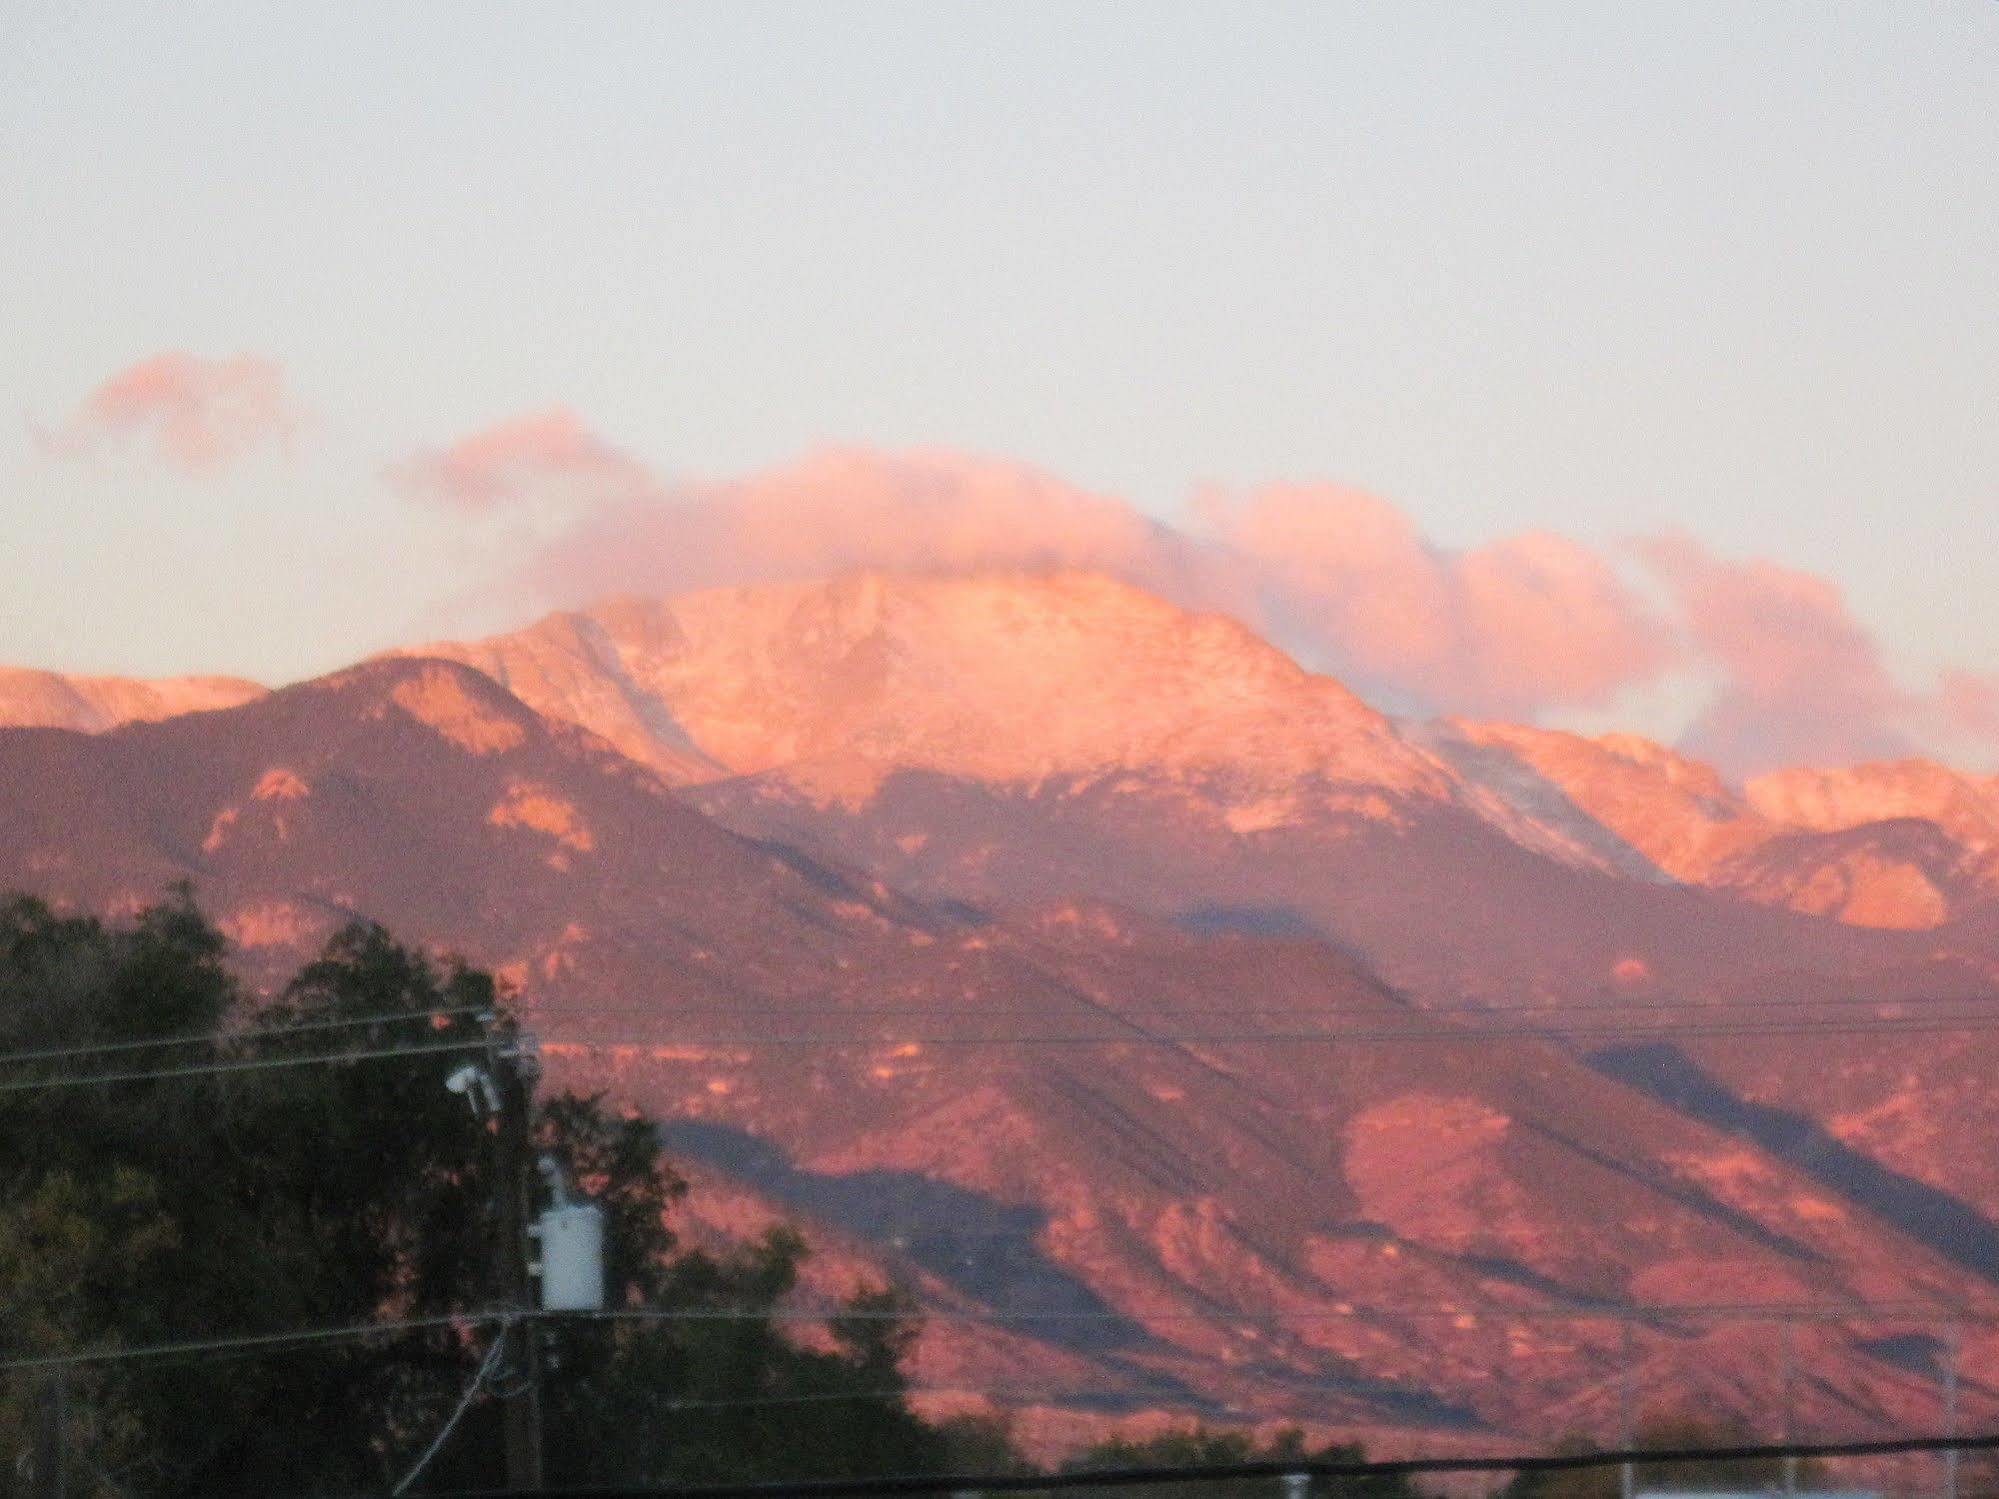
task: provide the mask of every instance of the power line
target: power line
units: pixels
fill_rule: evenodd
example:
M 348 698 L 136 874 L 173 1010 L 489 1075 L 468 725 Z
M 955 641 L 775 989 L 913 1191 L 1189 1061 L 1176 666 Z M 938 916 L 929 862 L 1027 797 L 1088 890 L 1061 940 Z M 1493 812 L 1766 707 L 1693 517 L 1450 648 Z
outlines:
M 1731 1013 L 1742 1010 L 1915 1009 L 1970 1007 L 1999 1015 L 1999 995 L 1928 995 L 1886 998 L 1845 995 L 1831 997 L 1706 1000 L 1571 1000 L 1511 1005 L 1382 1003 L 1277 1006 L 1165 1005 L 1121 1010 L 1104 1001 L 1087 998 L 1068 1004 L 998 1005 L 856 1005 L 808 1003 L 789 1005 L 670 1005 L 545 1003 L 522 1008 L 526 1017 L 556 1022 L 580 1016 L 683 1018 L 693 1016 L 789 1017 L 948 1018 L 971 1016 L 1044 1017 L 1096 1013 L 1107 1019 L 1150 1020 L 1180 1016 L 1291 1016 L 1338 1018 L 1349 1016 L 1479 1016 L 1502 1018 L 1516 1015 L 1575 1013 L 1601 1016 L 1664 1011 Z
M 201 1339 L 127 1347 L 102 1348 L 75 1353 L 21 1357 L 0 1361 L 0 1374 L 214 1352 L 236 1352 L 364 1338 L 443 1328 L 470 1328 L 505 1320 L 508 1314 L 496 1312 L 450 1314 L 398 1321 L 362 1323 L 339 1327 L 302 1329 L 275 1333 Z
M 1250 1324 L 1379 1319 L 1605 1321 L 1688 1320 L 1979 1323 L 1999 1322 L 1999 1305 L 1947 1307 L 1929 1301 L 1842 1303 L 1679 1303 L 1585 1308 L 1513 1307 L 1484 1304 L 1397 1306 L 1346 1305 L 1271 1311 L 1037 1311 L 922 1309 L 911 1312 L 853 1310 L 838 1305 L 819 1307 L 784 1306 L 760 1309 L 631 1307 L 561 1314 L 566 1318 L 599 1322 L 908 1321 L 965 1324 L 1052 1323 L 1063 1324 L 1181 1322 Z M 520 1313 L 494 1310 L 409 1319 L 23 1357 L 0 1361 L 0 1374 L 79 1365 L 209 1353 L 249 1351 L 451 1327 L 468 1328 L 516 1320 Z
M 854 1321 L 917 1321 L 959 1325 L 1192 1323 L 1222 1326 L 1350 1321 L 1436 1320 L 1594 1322 L 1608 1323 L 1690 1321 L 1761 1322 L 1889 1322 L 1930 1324 L 1999 1323 L 1999 1301 L 1989 1306 L 1949 1306 L 1927 1301 L 1883 1301 L 1862 1303 L 1670 1303 L 1559 1307 L 1520 1307 L 1486 1303 L 1461 1305 L 1427 1304 L 1410 1306 L 1347 1304 L 1266 1311 L 1219 1309 L 1202 1311 L 1138 1310 L 1039 1311 L 1035 1310 L 920 1308 L 910 1312 L 849 1310 L 841 1307 L 782 1306 L 768 1309 L 627 1307 L 572 1314 L 589 1320 L 613 1322 Z
M 688 1400 L 662 1401 L 659 1408 L 676 1411 L 737 1409 L 833 1403 L 857 1403 L 883 1399 L 895 1399 L 914 1394 L 967 1394 L 989 1399 L 1026 1398 L 1010 1392 L 965 1390 L 954 1387 L 917 1387 L 906 1385 L 872 1390 L 815 1393 L 785 1396 L 757 1396 Z
M 1854 1026 L 1920 1030 L 1980 1029 L 1999 1025 L 1999 999 L 1932 997 L 1873 999 L 1847 996 L 1817 1000 L 1783 999 L 1712 1001 L 1567 1002 L 1499 1007 L 1481 1005 L 1318 1007 L 1177 1006 L 1146 1010 L 1051 1006 L 954 1008 L 946 1006 L 561 1006 L 528 1012 L 532 1017 L 559 1023 L 606 1016 L 676 1019 L 701 1015 L 756 1020 L 793 1017 L 818 1021 L 853 1019 L 927 1019 L 983 1023 L 996 1018 L 1078 1018 L 1132 1026 L 1192 1016 L 1233 1018 L 1284 1017 L 1334 1024 L 1355 1018 L 1472 1017 L 1506 1023 L 1521 1015 L 1575 1015 L 1599 1022 L 1591 1027 L 1497 1025 L 1410 1033 L 1454 1039 L 1461 1034 L 1543 1037 L 1558 1036 L 1705 1034 L 1726 1027 L 1725 1033 L 1848 1034 Z M 462 1006 L 418 1011 L 397 1011 L 272 1027 L 185 1033 L 0 1054 L 0 1067 L 197 1044 L 259 1043 L 315 1032 L 494 1013 L 492 1006 Z M 1823 1025 L 1729 1018 L 1743 1011 L 1851 1009 L 1968 1009 L 1967 1016 L 1895 1015 Z M 1616 1022 L 1626 1014 L 1661 1013 L 1719 1018 L 1691 1026 L 1623 1026 Z M 1215 1037 L 1150 1033 L 1162 1041 L 1317 1039 L 1286 1033 Z M 590 1039 L 596 1045 L 663 1045 L 680 1038 L 646 1038 L 634 1041 Z M 794 1039 L 800 1044 L 820 1044 L 824 1036 L 757 1038 L 759 1045 Z M 941 1044 L 947 1040 L 1040 1041 L 1045 1038 L 1023 1037 L 931 1038 Z M 685 1044 L 741 1044 L 734 1039 L 694 1038 Z M 1398 1033 L 1341 1033 L 1338 1039 L 1369 1039 Z M 1103 1037 L 1118 1042 L 1136 1037 Z
M 698 1410 L 861 1402 L 896 1398 L 958 1396 L 1001 1404 L 1026 1402 L 1051 1403 L 1103 1396 L 1105 1389 L 1073 1390 L 1054 1387 L 977 1387 L 961 1385 L 930 1385 L 905 1383 L 899 1386 L 865 1390 L 792 1395 L 756 1396 L 660 1401 L 661 1410 Z M 1186 1387 L 1176 1382 L 1122 1383 L 1108 1392 L 1121 1398 L 1142 1397 L 1167 1400 L 1186 1397 Z M 1230 1413 L 1256 1420 L 1253 1414 L 1236 1407 L 1224 1407 Z
M 907 1035 L 861 1036 L 838 1034 L 725 1036 L 549 1037 L 542 1049 L 634 1050 L 674 1046 L 755 1049 L 870 1047 L 914 1044 L 924 1046 L 1164 1046 L 1289 1044 L 1378 1044 L 1396 1042 L 1459 1044 L 1493 1040 L 1630 1042 L 1736 1037 L 1926 1034 L 1999 1030 L 1999 1015 L 1974 1019 L 1855 1022 L 1818 1026 L 1749 1023 L 1702 1026 L 1605 1026 L 1592 1028 L 1464 1027 L 1362 1031 L 1315 1030 L 1302 1032 L 1234 1031 L 1179 1033 L 1136 1030 L 1120 1034 Z M 475 1050 L 488 1044 L 482 1039 L 463 1040 L 288 1057 L 228 1060 L 183 1067 L 17 1079 L 0 1082 L 0 1095 L 65 1087 L 166 1080 Z
M 417 1480 L 446 1442 L 492 1374 L 506 1345 L 510 1323 L 504 1323 L 494 1338 L 486 1355 L 465 1387 L 458 1403 L 436 1436 L 392 1491 L 392 1497 L 404 1495 Z
M 759 1481 L 701 1485 L 546 1488 L 539 1491 L 553 1499 L 739 1499 L 857 1499 L 862 1496 L 994 1492 L 1033 1492 L 1180 1483 L 1231 1482 L 1305 1477 L 1342 1480 L 1391 1479 L 1426 1475 L 1570 1471 L 1633 1465 L 1652 1467 L 1714 1462 L 1773 1462 L 1781 1460 L 1885 1456 L 1999 1449 L 1999 1434 L 1968 1436 L 1931 1436 L 1874 1441 L 1724 1446 L 1659 1449 L 1634 1448 L 1582 1454 L 1488 1455 L 1371 1460 L 1298 1457 L 1227 1464 L 1136 1466 L 1049 1473 L 913 1474 L 789 1481 Z M 458 1491 L 458 1499 L 501 1499 L 495 1491 Z
M 681 1046 L 745 1049 L 826 1048 L 912 1044 L 931 1046 L 1032 1046 L 1225 1045 L 1321 1043 L 1370 1044 L 1401 1041 L 1452 1044 L 1494 1040 L 1635 1042 L 1684 1039 L 1967 1033 L 1999 1029 L 1999 1013 L 1981 1016 L 1840 1021 L 1817 1025 L 1783 1021 L 1641 1026 L 1616 1025 L 1537 1027 L 1507 1025 L 1414 1027 L 1369 1030 L 1245 1031 L 1170 1032 L 1133 1029 L 1124 1033 L 1018 1033 L 1007 1035 L 922 1034 L 894 1033 L 866 1036 L 836 1032 L 797 1034 L 600 1036 L 543 1034 L 545 1051 L 567 1046 L 597 1050 Z
M 488 1043 L 483 1039 L 464 1040 L 301 1056 L 223 1061 L 176 1068 L 47 1077 L 0 1082 L 0 1095 L 68 1087 L 176 1079 L 316 1065 L 328 1065 L 381 1059 L 482 1050 Z
M 708 1399 L 672 1399 L 659 1402 L 658 1408 L 671 1411 L 716 1410 L 850 1403 L 928 1396 L 961 1396 L 996 1402 L 1057 1401 L 1072 1393 L 1053 1388 L 982 1388 L 953 1385 L 904 1385 L 874 1389 L 789 1395 L 749 1396 Z M 1141 1394 L 1160 1397 L 1181 1394 L 1180 1386 L 1156 1384 L 1118 1387 L 1119 1395 Z
M 219 1045 L 235 1042 L 258 1042 L 300 1034 L 414 1020 L 424 1020 L 493 1013 L 493 1006 L 464 1006 L 438 1009 L 398 1011 L 264 1028 L 252 1026 L 234 1030 L 197 1032 L 0 1054 L 0 1066 L 195 1044 Z

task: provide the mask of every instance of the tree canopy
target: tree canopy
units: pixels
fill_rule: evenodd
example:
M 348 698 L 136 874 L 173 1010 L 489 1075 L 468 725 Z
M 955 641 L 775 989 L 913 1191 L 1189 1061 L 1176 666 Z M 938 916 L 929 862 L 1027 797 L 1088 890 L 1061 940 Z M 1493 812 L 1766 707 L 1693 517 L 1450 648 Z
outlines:
M 1288 1461 L 1334 1463 L 1361 1461 L 1365 1455 L 1357 1445 L 1338 1443 L 1311 1446 L 1297 1429 L 1282 1429 L 1263 1442 L 1242 1431 L 1212 1429 L 1197 1425 L 1138 1440 L 1116 1439 L 1093 1446 L 1066 1465 L 1064 1471 L 1156 1467 L 1205 1467 Z M 1223 1482 L 1211 1481 L 1154 1484 L 1119 1491 L 1146 1499 L 1282 1499 L 1288 1490 L 1281 1480 L 1262 1478 Z M 1313 1477 L 1305 1490 L 1314 1499 L 1415 1499 L 1415 1489 L 1404 1479 L 1392 1477 L 1341 1480 Z
M 47 1425 L 44 1395 L 60 1378 L 70 1494 L 96 1497 L 381 1492 L 399 1481 L 457 1411 L 460 1416 L 414 1490 L 500 1487 L 503 1478 L 491 1311 L 499 1303 L 494 1128 L 445 1085 L 454 1068 L 516 1035 L 504 998 L 486 973 L 431 961 L 365 922 L 344 929 L 275 996 L 249 995 L 226 964 L 226 942 L 184 893 L 117 923 L 59 913 L 31 898 L 0 900 L 0 1366 L 0 1454 L 26 1454 Z M 607 1282 L 617 1318 L 541 1320 L 546 1479 L 569 1486 L 1032 1470 L 1014 1450 L 1005 1418 L 966 1417 L 931 1425 L 910 1410 L 904 1364 L 917 1330 L 911 1304 L 892 1288 L 859 1291 L 806 1342 L 778 1314 L 797 1286 L 806 1243 L 787 1227 L 725 1255 L 688 1251 L 668 1225 L 687 1186 L 660 1155 L 654 1121 L 595 1097 L 556 1092 L 534 1098 L 530 1134 L 607 1215 Z M 1229 1463 L 1291 1457 L 1354 1458 L 1357 1447 L 1308 1448 L 1295 1431 L 1266 1442 L 1199 1429 L 1094 1448 L 1078 1465 Z M 1406 1484 L 1313 1485 L 1313 1490 L 1405 1499 Z M 0 1498 L 34 1491 L 24 1465 L 0 1461 Z M 1266 1480 L 1234 1491 L 1277 1499 Z
M 1734 1458 L 1663 1464 L 1634 1463 L 1635 1488 L 1653 1491 L 1774 1493 L 1784 1487 L 1784 1460 L 1769 1458 Z M 1655 1414 L 1639 1424 L 1632 1443 L 1635 1448 L 1657 1451 L 1753 1445 L 1759 1438 L 1737 1421 L 1683 1412 Z M 1500 1493 L 1499 1499 L 1616 1499 L 1622 1492 L 1622 1475 L 1616 1466 L 1521 1473 Z M 1825 1462 L 1805 1458 L 1796 1463 L 1793 1476 L 1799 1489 L 1823 1488 L 1827 1473 Z M 1558 1453 L 1584 1455 L 1604 1450 L 1597 1443 L 1570 1437 L 1556 1446 Z
M 170 1495 L 377 1490 L 400 1478 L 458 1403 L 488 1348 L 492 1329 L 461 1321 L 493 1306 L 493 1156 L 486 1126 L 443 1084 L 451 1069 L 511 1022 L 487 974 L 432 964 L 373 925 L 347 928 L 272 1001 L 254 1004 L 227 969 L 220 936 L 182 896 L 117 927 L 20 898 L 0 905 L 0 1050 L 14 1060 L 0 1074 L 0 1360 L 112 1355 L 62 1367 L 72 1492 Z M 795 1285 L 804 1242 L 785 1230 L 728 1257 L 683 1251 L 665 1221 L 685 1185 L 660 1157 L 651 1120 L 560 1093 L 537 1101 L 533 1132 L 605 1211 L 613 1299 L 632 1308 L 726 1310 L 727 1318 L 560 1326 L 549 1330 L 545 1405 L 549 1481 L 575 1483 L 906 1471 L 944 1462 L 944 1437 L 908 1411 L 900 1362 L 912 1329 L 893 1294 L 869 1294 L 831 1327 L 831 1347 L 810 1349 L 786 1337 L 770 1314 Z M 437 1487 L 499 1483 L 498 1403 L 479 1399 L 424 1478 Z M 48 1366 L 11 1370 L 0 1384 L 0 1451 L 26 1452 Z M 185 1343 L 410 1323 L 406 1331 L 241 1349 L 144 1353 Z M 404 1055 L 286 1067 L 224 1067 L 337 1054 L 402 1051 Z M 1 1468 L 0 1493 L 20 1476 Z

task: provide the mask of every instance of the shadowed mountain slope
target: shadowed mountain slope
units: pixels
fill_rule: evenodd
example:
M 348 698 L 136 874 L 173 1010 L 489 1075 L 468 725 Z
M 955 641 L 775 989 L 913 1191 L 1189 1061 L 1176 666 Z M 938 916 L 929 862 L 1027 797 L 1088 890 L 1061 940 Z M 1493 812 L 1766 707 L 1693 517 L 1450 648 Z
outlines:
M 1841 1004 L 1992 1000 L 1992 942 L 1977 913 L 1932 932 L 1880 930 L 1765 905 L 1673 876 L 1669 810 L 1723 831 L 1756 815 L 1697 766 L 1626 745 L 1398 725 L 1239 630 L 1087 578 L 1045 585 L 852 584 L 729 596 L 547 626 L 556 639 L 620 638 L 618 701 L 672 746 L 638 758 L 457 660 L 388 658 L 230 708 L 90 734 L 0 729 L 0 882 L 94 909 L 123 911 L 186 879 L 267 979 L 352 914 L 495 968 L 517 986 L 558 1080 L 607 1088 L 668 1118 L 673 1146 L 751 1198 L 804 1215 L 847 1254 L 920 1287 L 941 1311 L 919 1358 L 937 1379 L 1016 1391 L 1050 1423 L 1158 1408 L 1417 1439 L 1609 1422 L 1628 1313 L 1649 1381 L 1751 1415 L 1768 1350 L 1749 1326 L 1671 1309 L 1709 1301 L 1963 1304 L 1991 1295 L 1989 1267 L 1933 1233 L 1943 1201 L 1980 1220 L 1999 1202 L 1999 1179 L 1955 1166 L 1996 1122 L 1973 1095 L 1997 1058 L 1982 1034 L 1848 1036 Z M 1878 1320 L 1822 1328 L 1808 1418 L 1910 1420 L 1936 1393 Z M 1686 1043 L 1699 1077 L 1592 1062 L 1605 1025 L 1642 1029 L 1663 1003 L 1787 1005 L 1792 1035 Z M 1765 836 L 1715 858 L 1746 885 L 1858 856 L 1823 840 L 1902 839 L 1879 857 L 1941 863 L 1964 845 L 1927 822 Z M 1482 1037 L 1467 1001 L 1511 1008 L 1545 996 L 1592 1007 L 1589 1041 Z M 516 684 L 556 682 L 565 654 L 506 664 Z M 1656 827 L 1626 801 L 1660 783 Z

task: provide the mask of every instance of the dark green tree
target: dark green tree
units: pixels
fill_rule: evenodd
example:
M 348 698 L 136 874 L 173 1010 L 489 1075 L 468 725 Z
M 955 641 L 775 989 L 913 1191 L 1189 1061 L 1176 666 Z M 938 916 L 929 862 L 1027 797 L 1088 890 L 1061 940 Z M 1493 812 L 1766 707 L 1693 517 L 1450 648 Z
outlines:
M 1116 1439 L 1094 1446 L 1065 1467 L 1068 1471 L 1139 1467 L 1211 1467 L 1283 1461 L 1344 1463 L 1364 1460 L 1363 1450 L 1355 1444 L 1331 1443 L 1312 1448 L 1297 1429 L 1281 1430 L 1264 1443 L 1241 1431 L 1216 1430 L 1198 1425 L 1140 1440 Z M 1206 1481 L 1148 1485 L 1128 1491 L 1152 1499 L 1282 1499 L 1286 1490 L 1281 1478 L 1263 1478 L 1224 1482 Z M 1335 1479 L 1313 1477 L 1307 1491 L 1314 1496 L 1364 1496 L 1368 1499 L 1414 1499 L 1416 1490 L 1405 1480 L 1398 1478 Z
M 463 1316 L 494 1305 L 493 1139 L 444 1079 L 508 1025 L 488 976 L 457 966 L 440 970 L 372 925 L 348 928 L 273 1001 L 250 1003 L 225 967 L 222 940 L 183 894 L 121 926 L 58 914 L 30 899 L 0 904 L 0 1054 L 39 1053 L 0 1068 L 0 1361 Z M 592 1099 L 559 1094 L 538 1103 L 534 1133 L 609 1216 L 609 1286 L 617 1306 L 688 1315 L 555 1325 L 547 1329 L 549 1478 L 563 1483 L 855 1473 L 942 1464 L 944 1439 L 908 1412 L 899 1364 L 914 1329 L 896 1298 L 860 1298 L 819 1349 L 790 1339 L 772 1315 L 795 1284 L 803 1243 L 785 1231 L 731 1257 L 678 1252 L 665 1218 L 685 1186 L 660 1159 L 653 1124 Z M 67 1372 L 70 1450 L 89 1456 L 77 1492 L 173 1495 L 367 1490 L 396 1480 L 461 1399 L 492 1331 L 463 1324 L 273 1348 L 92 1361 Z M 481 1394 L 425 1479 L 436 1486 L 498 1484 L 498 1403 Z M 0 1449 L 23 1451 L 43 1370 L 31 1368 L 0 1381 Z M 136 1038 L 175 1038 L 112 1052 L 79 1052 Z M 327 1063 L 323 1056 L 368 1051 L 405 1055 Z M 57 1088 L 39 1085 L 112 1073 L 120 1079 Z
M 1646 1491 L 1759 1492 L 1781 1489 L 1784 1476 L 1782 1459 L 1714 1459 L 1680 1463 L 1634 1464 L 1635 1486 Z M 1668 1413 L 1641 1422 L 1633 1446 L 1658 1451 L 1757 1445 L 1759 1439 L 1738 1420 Z M 1617 1466 L 1520 1473 L 1501 1492 L 1501 1499 L 1615 1499 L 1622 1491 L 1622 1475 Z M 1799 1488 L 1809 1489 L 1821 1486 L 1827 1474 L 1824 1463 L 1805 1459 L 1796 1467 Z M 1604 1450 L 1598 1444 L 1573 1436 L 1556 1445 L 1557 1454 L 1583 1455 Z
M 781 1228 L 729 1257 L 685 1253 L 667 1265 L 655 1303 L 671 1309 L 671 1318 L 565 1329 L 554 1338 L 551 1352 L 572 1374 L 555 1386 L 550 1416 L 550 1477 L 577 1484 L 627 1481 L 636 1473 L 653 1482 L 713 1482 L 941 1471 L 950 1465 L 947 1438 L 908 1411 L 900 1363 L 914 1329 L 906 1303 L 890 1292 L 858 1295 L 830 1325 L 830 1347 L 808 1348 L 788 1335 L 774 1315 L 795 1285 L 804 1242 Z

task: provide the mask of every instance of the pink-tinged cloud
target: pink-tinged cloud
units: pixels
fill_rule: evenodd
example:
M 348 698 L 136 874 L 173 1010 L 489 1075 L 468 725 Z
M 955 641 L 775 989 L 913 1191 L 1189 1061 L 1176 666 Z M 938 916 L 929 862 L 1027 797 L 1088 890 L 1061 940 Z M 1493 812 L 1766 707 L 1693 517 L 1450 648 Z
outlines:
M 910 572 L 958 572 L 989 568 L 1092 568 L 1160 586 L 1169 575 L 1185 540 L 1117 500 L 1075 488 L 1029 466 L 935 451 L 890 454 L 829 448 L 789 465 L 739 479 L 632 487 L 617 499 L 582 510 L 571 528 L 531 559 L 522 582 L 544 596 L 571 602 L 611 592 L 663 594 L 716 585 L 808 579 L 863 568 Z
M 558 499 L 594 507 L 659 500 L 662 487 L 645 466 L 589 429 L 572 410 L 558 407 L 508 418 L 441 449 L 420 452 L 390 467 L 387 477 L 404 493 L 460 510 L 489 511 L 544 499 Z
M 1314 655 L 1361 687 L 1428 709 L 1528 717 L 1550 709 L 1603 705 L 1624 688 L 1652 679 L 1674 661 L 1672 634 L 1603 558 L 1575 541 L 1545 531 L 1518 535 L 1465 552 L 1445 551 L 1428 542 L 1407 517 L 1376 495 L 1326 484 L 1268 486 L 1236 500 L 1210 497 L 1200 509 L 1215 538 L 1246 563 L 1261 589 L 1263 612 Z
M 1971 737 L 1999 745 L 1999 675 L 1954 671 L 1943 675 L 1938 696 L 1938 704 L 1946 731 Z
M 571 605 L 615 593 L 666 595 L 705 586 L 810 579 L 865 567 L 906 572 L 1079 568 L 1108 572 L 1192 607 L 1223 610 L 1398 707 L 1532 716 L 1548 709 L 1601 703 L 1626 686 L 1655 677 L 1672 658 L 1671 637 L 1602 558 L 1577 543 L 1545 533 L 1513 537 L 1461 555 L 1440 551 L 1384 500 L 1328 486 L 1275 487 L 1202 507 L 1207 533 L 1196 535 L 1146 517 L 1121 499 L 1079 488 L 1028 465 L 938 450 L 889 453 L 840 447 L 743 478 L 668 483 L 564 409 L 517 417 L 399 465 L 391 473 L 407 492 L 476 512 L 526 504 L 567 504 L 569 521 L 506 582 L 506 594 Z
M 562 408 L 515 417 L 390 470 L 406 493 L 472 513 L 536 506 L 554 525 L 496 592 L 555 605 L 585 604 L 611 594 L 669 595 L 708 586 L 804 580 L 865 568 L 909 573 L 1089 568 L 1128 580 L 1189 607 L 1225 611 L 1390 708 L 1533 719 L 1553 711 L 1604 706 L 1625 690 L 1689 666 L 1713 673 L 1718 691 L 1689 736 L 1689 747 L 1742 774 L 1789 762 L 1840 763 L 1905 751 L 1905 727 L 1936 720 L 1945 695 L 1957 725 L 1999 725 L 1999 682 L 1966 678 L 1936 698 L 1904 693 L 1830 582 L 1768 562 L 1720 560 L 1684 536 L 1642 543 L 1637 554 L 1679 607 L 1676 629 L 1608 557 L 1559 534 L 1529 532 L 1460 552 L 1438 547 L 1395 507 L 1371 494 L 1329 485 L 1282 485 L 1198 502 L 1189 530 L 1152 520 L 1118 498 L 1074 486 L 1028 465 L 942 451 L 821 450 L 794 463 L 735 479 L 668 481 Z
M 1686 631 L 1702 659 L 1719 677 L 1718 693 L 1686 737 L 1687 748 L 1744 775 L 1789 764 L 1843 764 L 1903 754 L 1911 749 L 1904 728 L 1926 705 L 1897 685 L 1872 637 L 1852 617 L 1839 586 L 1822 577 L 1761 559 L 1721 560 L 1687 536 L 1673 535 L 1642 543 L 1641 554 L 1677 599 Z
M 37 433 L 44 451 L 55 457 L 79 458 L 125 449 L 147 450 L 156 461 L 186 474 L 199 475 L 221 470 L 265 446 L 288 447 L 294 425 L 280 369 L 272 362 L 249 354 L 213 360 L 179 350 L 151 355 L 110 376 L 53 430 Z
M 1656 675 L 1670 657 L 1670 637 L 1598 556 L 1550 534 L 1517 537 L 1453 558 L 1427 545 L 1404 516 L 1374 497 L 1317 486 L 1268 490 L 1237 507 L 1210 506 L 1220 537 L 1202 540 L 1144 516 L 1122 500 L 1078 488 L 1026 465 L 939 451 L 894 454 L 837 448 L 749 478 L 684 486 L 665 504 L 658 486 L 631 486 L 626 497 L 585 512 L 572 530 L 538 555 L 525 582 L 544 596 L 574 601 L 606 592 L 667 593 L 715 584 L 812 578 L 864 567 L 910 572 L 1087 567 L 1132 581 L 1192 607 L 1226 610 L 1307 656 L 1406 706 L 1530 715 L 1552 707 L 1597 703 L 1629 684 Z

